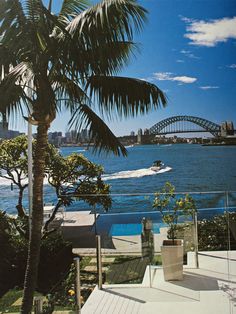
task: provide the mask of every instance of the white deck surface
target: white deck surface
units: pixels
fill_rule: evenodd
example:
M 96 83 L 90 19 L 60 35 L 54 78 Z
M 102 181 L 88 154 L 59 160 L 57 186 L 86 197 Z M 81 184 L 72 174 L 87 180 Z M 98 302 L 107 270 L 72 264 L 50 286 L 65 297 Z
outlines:
M 114 285 L 104 286 L 102 290 L 95 289 L 82 309 L 82 314 L 116 313 L 123 314 L 133 314 L 137 313 L 144 314 L 223 314 L 236 314 L 236 250 L 229 252 L 202 252 L 199 256 L 199 269 L 193 268 L 189 265 L 184 268 L 184 281 L 179 281 L 165 282 L 163 276 L 163 272 L 161 268 L 151 268 L 151 276 L 152 280 L 150 289 L 150 275 L 149 268 L 147 268 L 142 284 L 138 285 Z

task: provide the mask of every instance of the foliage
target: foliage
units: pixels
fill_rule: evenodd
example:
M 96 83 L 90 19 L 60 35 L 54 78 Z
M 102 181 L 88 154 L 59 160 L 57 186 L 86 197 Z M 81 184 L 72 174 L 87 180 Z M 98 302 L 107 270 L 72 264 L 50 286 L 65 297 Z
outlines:
M 108 210 L 111 206 L 111 199 L 109 195 L 110 191 L 110 186 L 102 181 L 101 176 L 103 172 L 103 168 L 99 165 L 93 163 L 81 154 L 72 154 L 64 158 L 59 152 L 54 149 L 49 149 L 48 154 L 48 161 L 46 167 L 46 172 L 49 183 L 55 190 L 58 200 L 53 213 L 50 218 L 46 223 L 43 231 L 47 233 L 49 224 L 54 218 L 60 206 L 68 206 L 75 200 L 83 201 L 87 203 L 91 206 L 99 205 L 103 207 L 104 210 Z
M 9 289 L 19 285 L 23 283 L 26 262 L 27 254 L 27 249 L 28 241 L 18 233 L 14 219 L 10 217 L 4 212 L 0 211 L 0 250 L 1 254 L 0 265 L 0 296 L 4 293 Z
M 18 287 L 16 287 L 8 291 L 1 297 L 0 298 L 0 313 L 9 313 L 7 312 L 14 313 L 20 313 L 21 301 L 23 294 L 23 290 Z M 35 292 L 34 296 L 42 296 L 42 294 Z M 13 304 L 17 301 L 19 301 L 15 304 Z
M 235 251 L 236 247 L 236 239 L 235 235 L 236 227 L 236 212 L 232 213 L 225 213 L 222 215 L 217 215 L 209 219 L 203 219 L 198 221 L 198 251 L 214 251 L 229 250 L 229 239 L 230 241 L 230 248 Z M 192 232 L 192 225 L 188 223 L 177 226 L 177 230 L 176 231 L 178 238 L 183 238 L 183 234 L 187 231 L 190 235 L 188 241 L 185 241 L 185 252 L 192 251 L 194 247 L 194 244 Z
M 75 309 L 76 307 L 75 283 L 76 279 L 76 271 L 74 263 L 73 263 L 68 271 L 64 277 L 64 280 L 57 285 L 48 293 L 47 298 L 47 304 L 45 304 L 45 313 L 51 313 L 52 310 L 58 307 L 61 307 L 71 309 Z M 89 281 L 91 287 L 81 290 L 81 301 L 82 305 L 86 300 L 91 292 L 93 288 L 97 283 L 97 276 L 94 276 L 82 270 L 88 263 L 91 258 L 83 257 L 80 261 L 80 273 L 81 285 L 85 284 L 86 286 L 89 277 L 93 277 L 93 284 Z
M 16 286 L 23 287 L 24 276 L 27 258 L 27 252 L 28 240 L 19 233 L 19 218 L 17 219 L 10 217 L 4 212 L 0 211 L 0 248 L 1 252 L 4 252 L 0 260 L 0 296 L 8 290 Z M 64 273 L 67 272 L 72 262 L 73 257 L 71 244 L 65 241 L 59 233 L 53 233 L 48 236 L 41 242 L 41 247 L 39 267 L 38 290 L 43 293 L 47 293 L 59 282 L 64 278 Z
M 177 198 L 175 191 L 175 187 L 168 182 L 166 182 L 165 186 L 161 190 L 155 194 L 155 196 L 153 204 L 153 208 L 156 208 L 160 213 L 162 217 L 163 222 L 169 226 L 169 236 L 171 240 L 172 238 L 173 244 L 176 237 L 177 226 L 178 224 L 180 216 L 192 216 L 196 210 L 195 202 L 193 198 L 187 194 L 181 198 Z
M 222 215 L 217 215 L 210 219 L 204 219 L 198 222 L 198 239 L 199 251 L 229 250 L 229 235 L 228 225 L 231 231 L 230 238 L 231 249 L 236 249 L 235 227 L 235 223 L 231 225 L 232 222 L 236 222 L 236 213 L 231 213 L 229 216 L 227 212 Z
M 23 207 L 22 203 L 24 191 L 28 186 L 28 141 L 27 136 L 22 135 L 9 140 L 3 140 L 0 144 L 0 177 L 7 179 L 13 184 L 17 186 L 18 190 L 18 203 L 16 207 L 19 216 L 23 218 L 27 218 L 27 215 Z M 46 164 L 50 163 L 49 162 L 49 152 L 52 154 L 56 152 L 56 148 L 52 145 L 48 143 L 46 151 L 47 151 L 46 158 Z M 34 157 L 35 145 L 35 140 L 33 140 L 33 155 Z
M 23 193 L 25 189 L 28 185 L 28 173 L 27 150 L 27 140 L 26 136 L 20 136 L 9 140 L 5 140 L 0 143 L 0 177 L 10 180 L 14 184 L 19 188 L 19 192 L 18 203 L 16 207 L 18 211 L 18 215 L 22 217 L 26 215 L 25 214 L 22 204 Z
M 15 301 L 17 301 L 21 296 L 22 298 L 22 290 L 19 290 L 18 288 L 14 288 L 16 289 L 9 290 L 5 295 L 0 298 L 0 312 L 3 313 L 7 312 L 10 310 L 10 312 L 13 312 L 12 305 Z M 21 308 L 18 308 L 18 312 L 20 309 Z M 15 310 L 16 310 L 15 306 L 14 309 Z M 11 308 L 11 310 L 9 309 Z
M 103 171 L 102 167 L 91 162 L 81 154 L 72 154 L 64 158 L 54 146 L 48 143 L 46 151 L 46 161 L 45 174 L 49 183 L 55 190 L 58 201 L 55 207 L 55 211 L 43 229 L 47 230 L 49 224 L 55 217 L 57 211 L 60 206 L 67 206 L 72 203 L 74 199 L 86 201 L 90 206 L 101 205 L 106 210 L 111 207 L 111 199 L 109 196 L 109 185 L 104 183 L 101 179 Z M 13 139 L 3 141 L 0 145 L 0 176 L 8 179 L 18 186 L 19 190 L 18 205 L 17 204 L 18 214 L 22 219 L 18 220 L 17 227 L 23 232 L 28 239 L 28 217 L 24 210 L 22 203 L 23 193 L 28 184 L 27 152 L 28 144 L 26 136 L 20 136 Z M 35 149 L 35 139 L 33 142 L 33 156 Z M 1 173 L 1 169 L 6 171 Z
M 109 185 L 104 183 L 101 178 L 104 169 L 99 165 L 94 164 L 81 154 L 74 153 L 66 157 L 61 156 L 59 153 L 50 155 L 50 161 L 46 169 L 49 184 L 54 187 L 58 198 L 61 198 L 62 203 L 66 206 L 72 202 L 72 197 L 74 197 L 78 200 L 82 200 L 86 202 L 91 206 L 97 204 L 102 205 L 105 210 L 109 209 L 111 205 L 111 200 L 109 196 Z
M 60 233 L 55 232 L 44 238 L 41 244 L 40 257 L 38 276 L 37 290 L 45 294 L 49 292 L 54 286 L 62 281 L 65 275 L 68 271 L 73 260 L 72 247 L 71 243 L 65 241 Z

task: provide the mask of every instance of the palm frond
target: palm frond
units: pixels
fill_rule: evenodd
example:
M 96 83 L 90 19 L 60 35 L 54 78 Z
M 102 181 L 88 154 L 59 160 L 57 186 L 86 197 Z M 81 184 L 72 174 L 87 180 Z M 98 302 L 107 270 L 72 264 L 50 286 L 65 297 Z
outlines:
M 73 111 L 74 112 L 77 107 L 78 102 L 79 103 L 90 103 L 90 99 L 89 98 L 82 88 L 71 79 L 67 77 L 64 75 L 58 75 L 50 79 L 54 81 L 52 86 L 55 93 L 58 104 L 64 103 L 65 108 L 70 110 L 72 114 Z
M 39 20 L 40 20 L 41 16 L 42 16 L 42 12 L 43 4 L 42 0 L 26 0 L 25 3 L 25 9 L 28 20 L 32 23 L 34 23 Z
M 94 142 L 94 151 L 98 151 L 100 153 L 102 150 L 108 152 L 112 151 L 116 155 L 120 156 L 121 154 L 126 157 L 127 153 L 125 148 L 119 141 L 109 128 L 99 116 L 97 116 L 95 112 L 90 109 L 87 105 L 81 104 L 76 110 L 72 116 L 69 122 L 69 126 L 70 128 L 74 127 L 79 132 L 83 127 L 89 130 L 90 137 L 92 142 Z
M 132 53 L 138 48 L 133 42 L 133 31 L 141 29 L 146 18 L 146 10 L 137 4 L 136 0 L 106 0 L 89 8 L 78 15 L 70 21 L 66 28 L 70 36 L 64 36 L 62 31 L 54 31 L 52 36 L 56 39 L 63 42 L 63 46 L 60 57 L 64 65 L 69 58 L 71 67 L 71 75 L 78 73 L 81 78 L 95 74 L 113 75 L 118 73 L 128 62 Z M 70 5 L 73 7 L 73 0 Z
M 34 76 L 34 75 L 31 63 L 29 62 L 21 62 L 14 67 L 12 66 L 9 73 L 6 77 L 5 79 L 9 82 L 13 81 L 17 84 L 25 87 L 26 86 L 28 85 L 28 82 L 33 80 Z
M 23 8 L 21 2 L 18 0 L 2 0 L 0 6 L 0 18 L 1 22 L 0 27 L 0 33 L 3 33 L 9 29 L 17 20 L 17 23 L 24 23 L 25 21 L 25 17 Z
M 88 42 L 92 40 L 97 43 L 102 40 L 109 41 L 113 41 L 118 39 L 125 40 L 127 37 L 129 41 L 132 41 L 133 35 L 133 30 L 139 31 L 141 30 L 146 19 L 146 15 L 147 11 L 142 7 L 138 5 L 136 0 L 103 0 L 102 2 L 95 5 L 81 13 L 70 22 L 67 27 L 68 31 L 72 34 L 76 34 L 85 36 Z
M 133 117 L 139 114 L 143 114 L 147 113 L 151 110 L 156 109 L 162 106 L 165 107 L 167 102 L 164 93 L 155 85 L 142 80 L 124 77 L 95 76 L 92 76 L 88 81 L 87 87 L 90 91 L 90 97 L 94 97 L 99 107 L 100 112 L 107 115 L 108 118 L 115 114 L 119 117 Z
M 100 46 L 93 49 L 88 49 L 86 53 L 84 53 L 85 60 L 90 66 L 91 71 L 92 75 L 112 75 L 116 74 L 121 71 L 124 66 L 128 65 L 130 58 L 131 52 L 135 57 L 135 51 L 138 51 L 138 46 L 132 42 L 119 41 L 121 42 L 113 42 L 102 44 Z
M 1 96 L 0 105 L 0 112 L 5 112 L 8 116 L 12 115 L 14 117 L 18 118 L 23 115 L 23 108 L 29 109 L 26 96 L 23 88 L 13 82 L 10 84 L 9 80 L 2 80 L 0 83 L 0 92 Z
M 12 65 L 15 66 L 16 60 L 14 54 L 5 46 L 1 43 L 0 44 L 0 66 L 1 68 L 4 67 L 4 71 L 5 73 L 9 73 L 10 68 Z
M 68 25 L 73 18 L 74 18 L 88 8 L 89 4 L 90 3 L 86 0 L 65 0 L 67 1 L 63 1 L 62 6 L 60 12 L 58 16 L 58 20 L 64 24 L 64 25 Z

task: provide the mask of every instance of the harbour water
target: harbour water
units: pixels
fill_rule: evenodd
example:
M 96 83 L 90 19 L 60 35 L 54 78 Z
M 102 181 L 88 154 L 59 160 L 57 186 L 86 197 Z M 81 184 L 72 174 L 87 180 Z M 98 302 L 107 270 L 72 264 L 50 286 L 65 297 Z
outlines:
M 207 201 L 210 208 L 221 207 L 225 205 L 225 191 L 230 191 L 228 201 L 230 206 L 235 205 L 236 193 L 236 146 L 207 146 L 183 144 L 174 144 L 170 145 L 144 145 L 127 147 L 128 153 L 128 157 L 117 157 L 111 154 L 95 155 L 90 147 L 87 151 L 81 147 L 65 147 L 61 148 L 61 153 L 66 156 L 72 153 L 82 153 L 90 160 L 96 163 L 101 164 L 104 168 L 104 174 L 103 179 L 107 181 L 111 186 L 111 190 L 113 202 L 111 212 L 126 212 L 152 210 L 152 204 L 153 194 L 164 185 L 165 182 L 170 181 L 176 188 L 176 192 L 210 192 L 201 197 L 196 193 L 196 198 L 199 203 L 202 203 L 204 198 L 204 204 L 200 204 L 204 208 Z M 15 213 L 15 207 L 17 191 L 15 187 L 12 192 L 10 186 L 10 182 L 4 179 L 0 179 L 0 208 L 10 213 Z M 46 185 L 45 188 L 45 202 L 56 202 L 55 195 L 52 189 Z M 150 170 L 152 163 L 157 159 L 162 161 L 165 165 L 164 169 L 157 172 Z M 72 206 L 66 210 L 80 210 L 89 209 L 88 205 L 78 202 L 74 202 Z M 24 201 L 27 208 L 27 192 Z

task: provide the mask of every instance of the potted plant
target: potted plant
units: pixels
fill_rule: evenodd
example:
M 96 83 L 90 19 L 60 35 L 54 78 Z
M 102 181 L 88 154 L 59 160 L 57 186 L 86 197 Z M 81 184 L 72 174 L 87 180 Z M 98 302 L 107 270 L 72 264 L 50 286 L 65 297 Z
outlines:
M 183 240 L 177 239 L 176 234 L 180 216 L 192 216 L 196 210 L 195 202 L 192 197 L 187 194 L 180 198 L 177 197 L 175 191 L 175 187 L 171 184 L 168 181 L 163 188 L 159 192 L 155 193 L 155 196 L 153 204 L 153 208 L 155 208 L 160 212 L 163 222 L 168 225 L 168 239 L 164 240 L 162 247 L 161 245 L 162 262 L 164 274 L 164 278 L 166 281 L 173 280 L 183 280 Z

